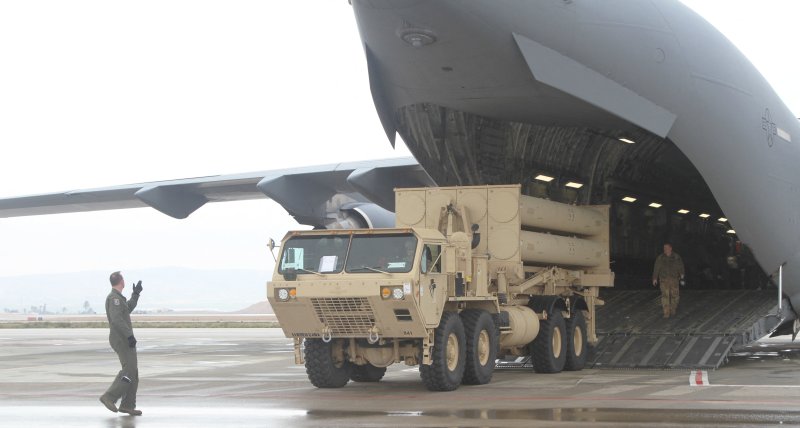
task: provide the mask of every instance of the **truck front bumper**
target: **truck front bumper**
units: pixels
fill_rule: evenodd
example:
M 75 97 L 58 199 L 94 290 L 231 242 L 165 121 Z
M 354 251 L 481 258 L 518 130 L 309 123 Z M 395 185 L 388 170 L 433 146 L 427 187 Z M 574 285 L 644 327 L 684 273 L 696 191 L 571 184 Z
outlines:
M 423 319 L 412 293 L 404 294 L 403 299 L 387 298 L 381 297 L 381 287 L 396 286 L 396 281 L 390 284 L 370 283 L 365 284 L 349 281 L 344 284 L 338 281 L 307 284 L 301 282 L 288 281 L 284 282 L 269 282 L 268 287 L 268 298 L 280 325 L 287 337 L 298 338 L 362 338 L 373 339 L 377 337 L 400 338 L 419 338 L 428 337 Z M 279 289 L 295 289 L 293 296 L 286 300 L 278 299 Z

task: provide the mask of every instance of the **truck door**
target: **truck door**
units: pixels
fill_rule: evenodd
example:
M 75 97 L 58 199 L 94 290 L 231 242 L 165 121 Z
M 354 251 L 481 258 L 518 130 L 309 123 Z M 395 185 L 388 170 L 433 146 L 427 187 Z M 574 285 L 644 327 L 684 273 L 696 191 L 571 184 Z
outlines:
M 425 322 L 427 327 L 436 327 L 439 322 L 446 298 L 447 292 L 447 275 L 442 270 L 442 246 L 437 244 L 424 244 L 422 252 L 421 251 L 419 286 L 419 305 Z

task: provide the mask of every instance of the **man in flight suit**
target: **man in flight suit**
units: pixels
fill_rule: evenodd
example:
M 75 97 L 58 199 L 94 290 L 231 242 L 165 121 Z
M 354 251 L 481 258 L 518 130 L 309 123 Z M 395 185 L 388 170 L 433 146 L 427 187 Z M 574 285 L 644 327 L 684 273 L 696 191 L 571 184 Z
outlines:
M 119 271 L 110 274 L 110 281 L 112 289 L 106 300 L 105 307 L 110 327 L 109 341 L 112 348 L 117 354 L 121 364 L 121 369 L 110 387 L 100 398 L 100 402 L 111 411 L 127 413 L 134 416 L 142 415 L 141 411 L 136 409 L 136 395 L 138 387 L 138 373 L 136 345 L 136 340 L 133 334 L 130 314 L 136 306 L 141 292 L 143 288 L 140 280 L 133 288 L 133 292 L 129 302 L 122 294 L 125 284 L 124 279 Z M 116 402 L 121 398 L 120 408 L 116 408 Z
M 683 281 L 685 273 L 684 269 L 684 265 L 681 258 L 678 254 L 673 252 L 671 243 L 665 243 L 663 247 L 663 253 L 656 258 L 653 274 L 653 286 L 660 285 L 663 314 L 663 318 L 668 318 L 676 314 L 679 298 L 679 282 Z

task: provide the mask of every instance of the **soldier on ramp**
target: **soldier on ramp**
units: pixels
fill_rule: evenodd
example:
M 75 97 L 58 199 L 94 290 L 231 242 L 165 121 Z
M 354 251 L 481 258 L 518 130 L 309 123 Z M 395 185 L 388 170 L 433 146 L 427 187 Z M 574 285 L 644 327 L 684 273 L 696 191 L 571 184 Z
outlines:
M 653 286 L 658 286 L 660 283 L 662 310 L 663 308 L 663 318 L 668 318 L 676 314 L 679 298 L 679 282 L 683 281 L 685 273 L 683 261 L 679 255 L 674 252 L 670 243 L 665 243 L 663 247 L 664 252 L 658 256 L 655 262 L 653 274 Z

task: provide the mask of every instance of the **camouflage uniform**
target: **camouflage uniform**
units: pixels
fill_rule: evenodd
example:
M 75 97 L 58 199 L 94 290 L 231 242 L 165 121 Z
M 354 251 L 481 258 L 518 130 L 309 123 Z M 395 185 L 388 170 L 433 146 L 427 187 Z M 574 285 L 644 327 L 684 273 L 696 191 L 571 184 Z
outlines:
M 119 291 L 112 289 L 106 300 L 105 307 L 110 327 L 109 341 L 112 348 L 117 354 L 121 364 L 121 369 L 112 384 L 104 395 L 114 402 L 122 398 L 119 408 L 136 409 L 136 395 L 138 387 L 138 376 L 137 353 L 136 348 L 129 346 L 129 337 L 133 336 L 130 314 L 136 306 L 139 298 L 139 294 L 133 293 L 129 302 Z
M 679 281 L 685 275 L 684 265 L 680 256 L 673 251 L 669 257 L 665 254 L 661 254 L 656 258 L 653 274 L 653 281 L 658 280 L 661 292 L 661 300 L 664 317 L 668 317 L 676 314 L 679 298 Z

